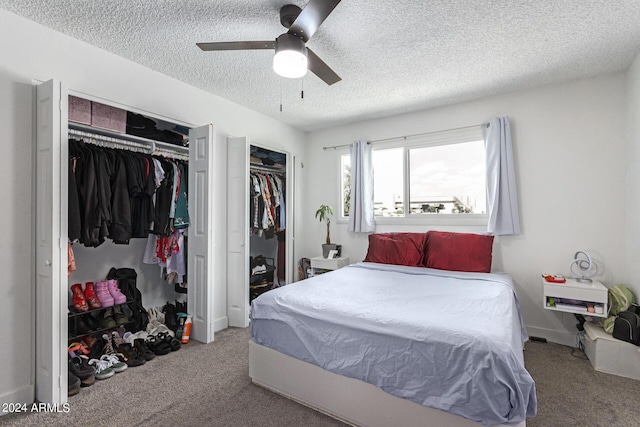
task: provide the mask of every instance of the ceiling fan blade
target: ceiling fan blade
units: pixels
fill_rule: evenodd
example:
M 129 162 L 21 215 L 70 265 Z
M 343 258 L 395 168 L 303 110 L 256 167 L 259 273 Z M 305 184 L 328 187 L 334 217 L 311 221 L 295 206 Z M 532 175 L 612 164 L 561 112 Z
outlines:
M 275 49 L 276 44 L 275 39 L 271 41 L 248 41 L 226 42 L 195 43 L 202 51 L 215 51 L 238 50 L 272 49 Z
M 318 28 L 327 17 L 340 2 L 340 0 L 310 0 L 308 4 L 302 10 L 289 29 L 288 33 L 300 37 L 305 43 L 311 38 Z
M 315 74 L 328 85 L 331 85 L 341 80 L 341 78 L 323 61 L 314 53 L 311 49 L 307 48 L 308 70 Z

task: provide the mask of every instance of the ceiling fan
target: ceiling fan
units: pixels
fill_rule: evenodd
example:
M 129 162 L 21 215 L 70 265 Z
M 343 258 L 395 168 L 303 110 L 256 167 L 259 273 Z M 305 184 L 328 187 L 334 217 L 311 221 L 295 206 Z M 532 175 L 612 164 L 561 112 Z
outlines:
M 279 36 L 274 40 L 266 41 L 209 42 L 195 44 L 204 51 L 275 49 L 273 64 L 274 71 L 281 76 L 291 78 L 298 78 L 304 76 L 308 69 L 330 86 L 342 79 L 322 60 L 310 49 L 306 47 L 306 43 L 313 35 L 319 27 L 338 4 L 341 0 L 312 0 L 302 9 L 295 5 L 284 5 L 280 10 L 280 23 L 289 30 Z

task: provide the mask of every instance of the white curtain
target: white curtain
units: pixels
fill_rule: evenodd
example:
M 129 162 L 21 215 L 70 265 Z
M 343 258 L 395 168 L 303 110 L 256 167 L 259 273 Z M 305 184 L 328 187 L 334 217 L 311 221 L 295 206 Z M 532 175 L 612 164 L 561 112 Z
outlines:
M 486 155 L 487 201 L 489 217 L 487 232 L 494 235 L 520 235 L 520 230 L 518 204 L 510 125 L 508 117 L 495 117 L 483 129 Z
M 349 231 L 366 233 L 375 231 L 375 222 L 373 204 L 373 176 L 372 153 L 371 145 L 364 141 L 357 140 L 353 142 L 350 149 L 351 163 L 351 194 L 348 229 Z

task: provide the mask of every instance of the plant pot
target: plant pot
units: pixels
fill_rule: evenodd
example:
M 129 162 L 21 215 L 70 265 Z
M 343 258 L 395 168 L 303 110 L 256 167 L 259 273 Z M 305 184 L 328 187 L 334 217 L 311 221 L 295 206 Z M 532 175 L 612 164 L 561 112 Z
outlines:
M 338 251 L 337 256 L 341 256 L 341 245 L 335 244 L 322 244 L 323 256 L 324 258 L 328 258 L 329 252 L 331 250 L 336 250 Z

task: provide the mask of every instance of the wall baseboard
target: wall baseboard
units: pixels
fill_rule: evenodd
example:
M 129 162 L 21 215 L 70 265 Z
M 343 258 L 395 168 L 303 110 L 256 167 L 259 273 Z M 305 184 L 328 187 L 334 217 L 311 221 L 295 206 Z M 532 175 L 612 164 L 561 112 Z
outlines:
M 576 333 L 564 332 L 550 329 L 528 326 L 526 326 L 527 333 L 531 336 L 535 336 L 545 338 L 549 342 L 563 345 L 571 347 L 576 347 L 576 339 L 577 329 Z
M 214 332 L 218 332 L 219 331 L 227 328 L 228 326 L 228 318 L 229 317 L 225 316 L 224 317 L 217 319 L 214 320 Z

